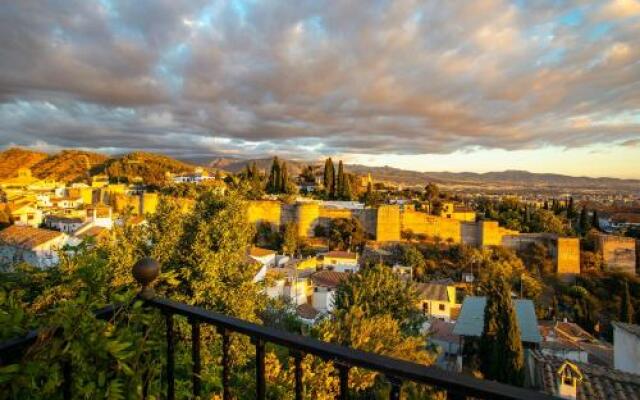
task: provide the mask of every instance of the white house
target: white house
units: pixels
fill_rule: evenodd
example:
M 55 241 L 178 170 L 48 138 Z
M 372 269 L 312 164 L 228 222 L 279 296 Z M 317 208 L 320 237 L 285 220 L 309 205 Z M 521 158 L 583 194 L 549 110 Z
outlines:
M 70 234 L 76 232 L 85 222 L 82 218 L 62 216 L 50 215 L 45 218 L 45 226 L 51 229 L 53 229 Z
M 258 282 L 264 280 L 266 276 L 268 269 L 274 267 L 276 264 L 276 253 L 275 251 L 258 247 L 251 247 L 248 252 L 247 257 L 249 262 L 261 265 L 253 279 L 254 282 Z
M 311 280 L 313 285 L 312 304 L 313 308 L 321 313 L 327 313 L 332 311 L 334 306 L 334 299 L 337 287 L 344 280 L 348 278 L 349 274 L 348 273 L 326 270 L 322 270 L 311 275 Z
M 614 365 L 615 369 L 635 374 L 640 374 L 640 325 L 629 324 L 618 322 L 613 322 L 614 330 Z
M 5 266 L 20 262 L 26 262 L 34 266 L 41 268 L 46 268 L 57 264 L 59 260 L 58 251 L 69 241 L 69 236 L 62 232 L 24 226 L 13 225 L 1 231 L 0 232 L 0 264 Z
M 456 304 L 456 288 L 451 285 L 436 283 L 417 283 L 416 286 L 419 302 L 419 306 L 425 315 L 445 321 L 450 321 L 452 318 L 452 310 L 459 308 Z
M 321 265 L 324 269 L 341 272 L 355 273 L 359 271 L 358 256 L 356 252 L 340 251 L 331 251 L 321 255 Z
M 43 215 L 42 211 L 29 202 L 17 202 L 9 206 L 11 217 L 14 222 L 14 224 L 24 226 L 38 227 L 42 223 L 43 219 Z

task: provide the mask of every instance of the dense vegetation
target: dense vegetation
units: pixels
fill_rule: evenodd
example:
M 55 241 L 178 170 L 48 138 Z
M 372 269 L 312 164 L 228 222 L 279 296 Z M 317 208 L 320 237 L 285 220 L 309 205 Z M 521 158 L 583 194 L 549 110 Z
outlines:
M 254 240 L 255 228 L 244 219 L 244 196 L 234 192 L 224 195 L 207 190 L 200 194 L 193 209 L 184 210 L 180 203 L 164 197 L 156 215 L 149 216 L 147 226 L 115 226 L 112 238 L 78 248 L 64 257 L 58 267 L 42 271 L 19 265 L 0 282 L 0 341 L 22 334 L 28 329 L 41 328 L 59 335 L 45 335 L 24 357 L 21 363 L 0 367 L 0 398 L 59 398 L 62 372 L 58 361 L 68 359 L 74 366 L 74 393 L 84 398 L 140 398 L 144 376 L 151 382 L 150 395 L 159 398 L 158 378 L 164 362 L 163 319 L 157 313 L 144 310 L 139 302 L 132 302 L 137 289 L 130 272 L 133 264 L 142 257 L 151 256 L 162 264 L 162 274 L 154 286 L 157 294 L 257 323 L 267 324 L 368 350 L 428 363 L 433 359 L 425 349 L 424 337 L 415 336 L 409 307 L 414 301 L 412 292 L 398 283 L 397 278 L 386 269 L 375 269 L 347 282 L 341 290 L 341 305 L 315 329 L 303 330 L 290 305 L 265 299 L 259 284 L 253 282 L 255 268 L 246 263 L 245 252 Z M 254 387 L 253 347 L 246 338 L 233 335 L 231 349 L 233 394 L 239 398 L 252 398 Z M 269 346 L 267 359 L 269 398 L 291 398 L 293 394 L 292 360 L 280 348 Z M 328 399 L 334 397 L 338 389 L 333 365 L 307 356 L 303 363 L 308 398 Z M 220 339 L 213 328 L 203 327 L 202 364 L 203 389 L 205 393 L 220 393 Z M 176 318 L 178 342 L 176 348 L 178 398 L 187 398 L 190 388 L 189 361 L 190 353 L 188 321 Z M 355 398 L 369 396 L 374 389 L 386 390 L 387 384 L 375 373 L 355 370 L 350 385 Z M 97 321 L 89 311 L 113 302 L 132 304 L 110 321 Z M 408 306 L 388 309 L 381 303 L 361 303 L 359 292 L 368 293 L 380 301 Z M 425 389 L 415 387 L 410 390 L 419 399 Z
M 134 152 L 123 156 L 107 160 L 104 166 L 104 172 L 109 176 L 112 181 L 117 181 L 125 183 L 133 183 L 137 179 L 141 179 L 145 184 L 159 186 L 165 183 L 167 178 L 166 175 L 167 172 L 179 174 L 182 173 L 192 173 L 195 167 L 166 156 L 151 153 L 139 152 Z

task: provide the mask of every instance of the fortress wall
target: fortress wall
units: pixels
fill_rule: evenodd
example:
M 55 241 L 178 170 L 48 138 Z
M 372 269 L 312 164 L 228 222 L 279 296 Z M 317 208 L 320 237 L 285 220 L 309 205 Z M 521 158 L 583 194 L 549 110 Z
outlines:
M 381 242 L 390 241 L 398 241 L 401 239 L 400 230 L 400 210 L 398 206 L 386 205 L 382 205 L 377 210 L 376 233 L 376 240 Z
M 360 210 L 354 210 L 354 217 L 358 218 L 358 219 L 362 225 L 364 230 L 369 236 L 374 237 L 376 236 L 377 220 L 377 210 L 372 208 L 368 208 Z
M 319 216 L 320 218 L 329 220 L 342 218 L 346 219 L 350 219 L 354 216 L 350 209 L 343 209 L 333 208 L 319 207 Z
M 277 228 L 281 227 L 282 203 L 278 201 L 260 200 L 248 202 L 247 211 L 247 216 L 250 223 L 256 224 L 265 222 L 270 224 Z
M 479 223 L 463 222 L 461 225 L 461 242 L 468 245 L 473 246 L 479 246 L 480 240 L 480 227 Z
M 158 193 L 143 193 L 140 197 L 140 211 L 141 215 L 150 214 L 155 214 L 158 206 Z
M 580 274 L 580 243 L 578 238 L 562 237 L 564 238 L 557 238 L 555 254 L 556 268 L 556 274 L 565 275 Z
M 636 275 L 636 246 L 635 239 L 626 237 L 611 235 L 599 235 L 597 245 L 598 251 L 602 256 L 605 267 L 607 270 L 624 272 Z
M 461 229 L 461 222 L 457 220 L 434 216 L 423 212 L 407 210 L 401 214 L 402 222 L 402 229 L 411 231 L 416 234 L 422 234 L 431 237 L 439 237 L 444 240 L 451 240 L 455 243 L 460 243 L 462 239 Z
M 298 233 L 300 237 L 314 237 L 314 228 L 319 222 L 320 211 L 320 207 L 318 203 L 299 203 L 296 207 L 296 216 L 298 227 Z

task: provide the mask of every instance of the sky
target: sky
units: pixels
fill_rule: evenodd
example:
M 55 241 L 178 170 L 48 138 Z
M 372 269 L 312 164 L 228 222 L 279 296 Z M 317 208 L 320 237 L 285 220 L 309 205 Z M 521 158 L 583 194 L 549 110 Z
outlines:
M 514 169 L 575 175 L 640 178 L 640 0 L 589 1 L 551 0 L 416 1 L 412 0 L 333 1 L 313 0 L 280 1 L 78 0 L 59 1 L 7 0 L 0 2 L 0 147 L 23 146 L 52 152 L 64 148 L 81 148 L 114 154 L 144 149 L 183 158 L 217 156 L 263 157 L 269 155 L 314 160 L 329 156 L 350 162 L 426 171 L 498 171 Z

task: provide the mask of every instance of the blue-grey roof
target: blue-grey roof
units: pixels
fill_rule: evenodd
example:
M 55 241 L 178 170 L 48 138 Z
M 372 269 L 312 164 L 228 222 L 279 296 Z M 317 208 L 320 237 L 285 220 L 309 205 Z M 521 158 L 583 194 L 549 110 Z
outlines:
M 484 325 L 484 311 L 486 303 L 486 297 L 467 296 L 464 300 L 462 307 L 454 328 L 453 333 L 458 335 L 480 337 L 482 333 Z M 542 338 L 539 332 L 538 323 L 533 302 L 526 299 L 515 299 L 514 304 L 517 319 L 521 334 L 521 341 L 531 343 L 540 343 Z

